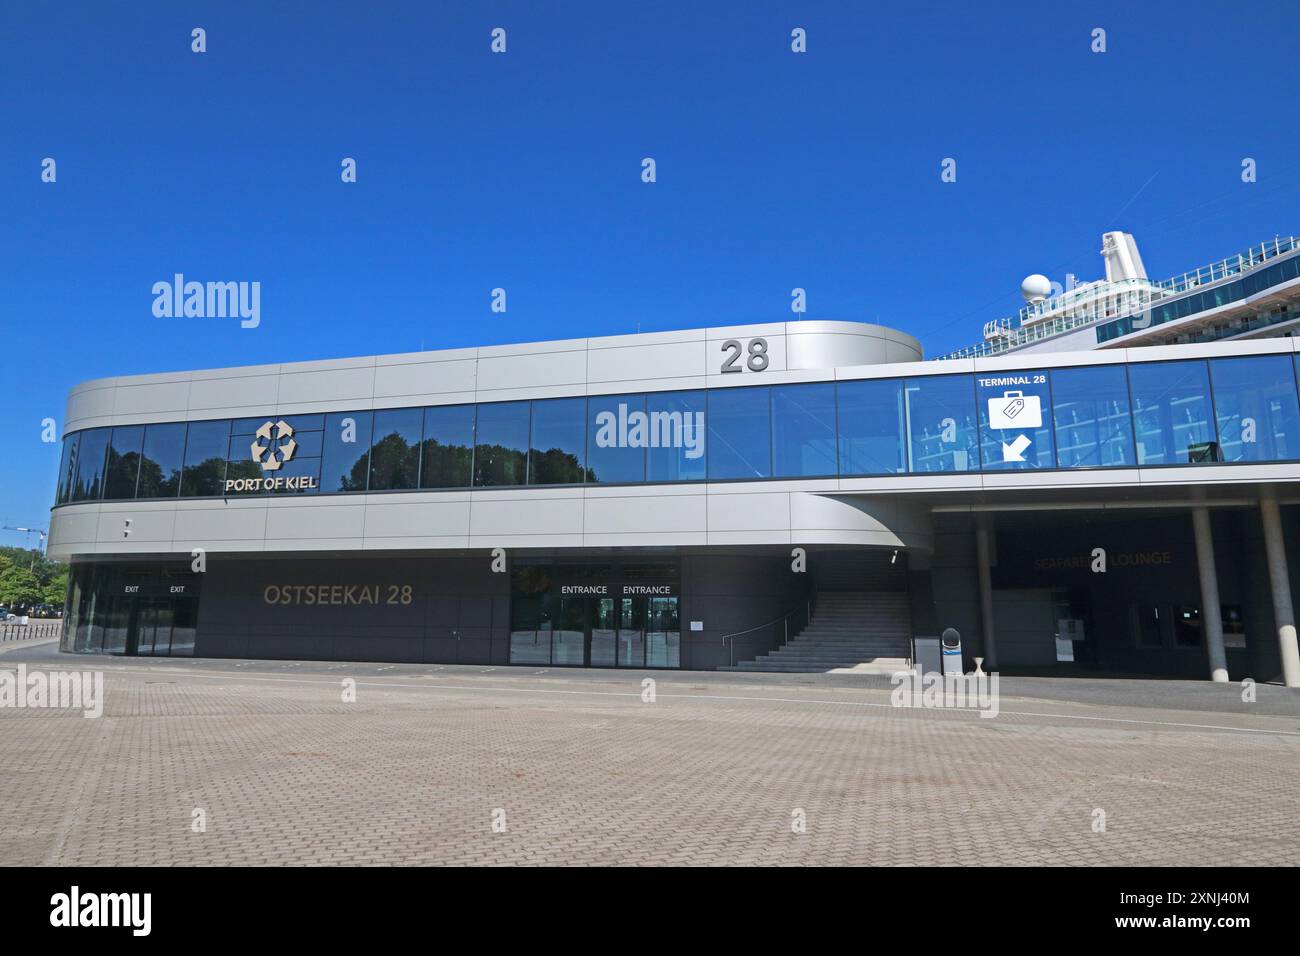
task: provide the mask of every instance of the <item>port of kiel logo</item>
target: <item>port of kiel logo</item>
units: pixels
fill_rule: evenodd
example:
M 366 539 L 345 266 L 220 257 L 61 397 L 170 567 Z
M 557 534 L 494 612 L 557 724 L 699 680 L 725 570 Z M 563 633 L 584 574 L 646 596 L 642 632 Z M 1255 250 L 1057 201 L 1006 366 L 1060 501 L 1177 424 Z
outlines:
M 292 427 L 283 420 L 273 422 L 269 420 L 257 429 L 254 440 L 251 445 L 252 460 L 259 463 L 264 472 L 276 471 L 292 459 L 297 447 Z

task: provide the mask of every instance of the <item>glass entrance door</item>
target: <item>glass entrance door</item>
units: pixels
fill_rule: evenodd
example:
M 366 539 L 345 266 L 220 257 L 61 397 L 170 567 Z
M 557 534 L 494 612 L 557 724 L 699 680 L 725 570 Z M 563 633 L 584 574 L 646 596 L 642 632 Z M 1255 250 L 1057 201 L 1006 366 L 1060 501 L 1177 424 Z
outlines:
M 590 642 L 589 665 L 595 667 L 615 667 L 616 657 L 616 642 L 615 599 L 606 597 L 591 600 L 591 608 L 593 612 Z
M 649 598 L 649 608 L 647 613 L 646 662 L 647 667 L 680 667 L 680 630 L 678 597 L 673 596 Z
M 559 616 L 552 634 L 552 647 L 551 664 L 581 666 L 586 663 L 586 648 L 588 633 L 588 604 L 591 599 L 584 597 L 566 597 L 561 599 Z
M 647 599 L 643 597 L 621 597 L 620 602 L 620 612 L 618 626 L 618 667 L 644 668 L 645 664 L 645 615 Z
M 194 651 L 197 610 L 197 600 L 189 595 L 170 598 L 142 598 L 136 601 L 130 612 L 124 649 L 126 654 L 140 656 L 192 656 Z
M 145 599 L 138 602 L 132 624 L 131 633 L 128 637 L 128 654 L 133 653 L 138 656 L 171 656 L 173 614 L 170 600 Z

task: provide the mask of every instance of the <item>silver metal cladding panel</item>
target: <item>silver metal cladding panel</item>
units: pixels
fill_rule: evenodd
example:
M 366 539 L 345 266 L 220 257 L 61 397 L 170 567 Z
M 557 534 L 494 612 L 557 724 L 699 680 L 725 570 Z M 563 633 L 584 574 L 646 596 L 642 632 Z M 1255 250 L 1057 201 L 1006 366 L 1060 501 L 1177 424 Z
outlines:
M 1006 472 L 655 486 L 550 488 L 226 499 L 179 499 L 75 504 L 53 509 L 48 552 L 54 557 L 124 554 L 189 554 L 196 548 L 230 552 L 421 549 L 510 546 L 640 547 L 739 544 L 844 544 L 929 550 L 931 537 L 927 494 L 978 498 L 990 491 L 1032 491 L 1064 487 L 1123 489 L 1298 480 L 1296 465 L 1271 464 L 1075 472 Z M 897 331 L 860 323 L 804 322 L 729 327 L 98 380 L 79 385 L 70 393 L 66 430 L 108 425 L 642 391 L 923 375 L 1300 351 L 1300 339 L 1278 339 L 923 363 L 917 341 Z M 757 337 L 766 340 L 767 370 L 721 372 L 731 342 L 739 342 L 743 356 Z
M 769 379 L 782 372 L 818 371 L 827 379 L 836 366 L 868 366 L 887 362 L 920 361 L 921 345 L 906 333 L 867 323 L 811 321 L 734 326 L 295 363 L 99 379 L 82 383 L 70 392 L 64 431 L 115 424 L 473 402 L 496 401 L 592 393 L 698 388 L 714 384 L 756 384 L 747 363 L 751 344 L 762 338 Z M 735 349 L 727 343 L 738 342 L 740 354 L 736 372 L 723 372 L 723 365 Z

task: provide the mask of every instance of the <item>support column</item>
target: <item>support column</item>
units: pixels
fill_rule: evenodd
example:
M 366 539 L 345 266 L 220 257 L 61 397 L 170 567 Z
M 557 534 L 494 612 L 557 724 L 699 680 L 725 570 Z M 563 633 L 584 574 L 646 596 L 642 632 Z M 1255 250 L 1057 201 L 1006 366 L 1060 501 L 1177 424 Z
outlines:
M 996 638 L 994 627 L 993 597 L 991 583 L 991 521 L 988 513 L 982 512 L 976 514 L 976 546 L 982 629 L 983 657 L 983 668 L 988 671 L 994 671 L 997 666 Z
M 1218 586 L 1209 509 L 1203 505 L 1192 508 L 1196 552 L 1200 584 L 1203 628 L 1210 678 L 1214 682 L 1229 682 L 1223 636 L 1221 605 Z
M 1287 687 L 1300 687 L 1300 650 L 1297 646 L 1297 635 L 1279 507 L 1274 488 L 1261 489 L 1260 506 L 1275 622 L 1284 682 Z

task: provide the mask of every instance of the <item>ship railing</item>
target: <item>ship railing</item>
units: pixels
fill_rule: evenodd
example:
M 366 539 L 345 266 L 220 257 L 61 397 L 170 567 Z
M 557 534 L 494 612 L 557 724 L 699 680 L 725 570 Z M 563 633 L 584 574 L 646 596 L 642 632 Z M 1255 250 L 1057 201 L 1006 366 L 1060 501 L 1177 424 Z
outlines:
M 1100 295 L 1094 303 L 1102 308 L 1089 308 L 1079 313 L 1036 321 L 1032 318 L 1060 303 L 1061 296 L 1055 297 L 1035 306 L 1027 306 L 1020 311 L 1021 326 L 996 338 L 944 354 L 939 359 L 964 359 L 994 355 L 1078 328 L 1134 314 L 1147 308 L 1152 302 L 1162 300 L 1202 286 L 1251 271 L 1279 256 L 1300 248 L 1300 237 L 1278 237 L 1250 248 L 1242 253 L 1165 280 L 1155 281 L 1131 279 L 1109 285 L 1123 289 L 1118 295 L 1135 297 L 1117 309 L 1107 307 L 1110 295 Z M 999 325 L 1010 320 L 996 320 Z

